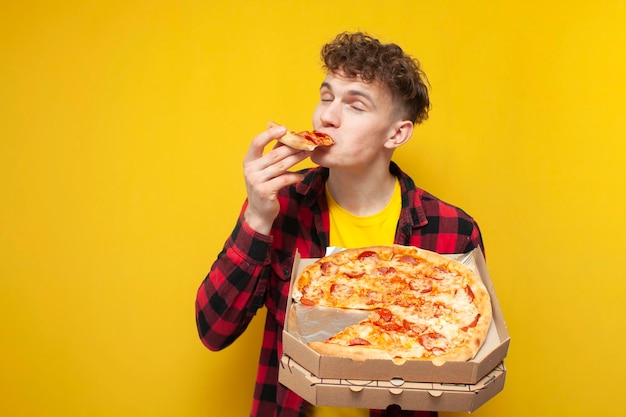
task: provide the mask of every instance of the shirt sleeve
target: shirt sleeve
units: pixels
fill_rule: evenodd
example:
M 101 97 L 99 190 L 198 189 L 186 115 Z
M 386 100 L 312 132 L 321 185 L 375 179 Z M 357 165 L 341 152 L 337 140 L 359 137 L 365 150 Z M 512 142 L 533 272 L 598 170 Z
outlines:
M 263 305 L 271 268 L 270 259 L 271 237 L 260 234 L 251 229 L 240 216 L 234 229 L 197 292 L 196 303 L 196 322 L 199 335 L 204 345 L 211 350 L 217 351 L 229 346 L 243 333 L 259 308 Z
M 483 256 L 486 256 L 485 251 L 484 243 L 482 237 L 480 229 L 477 223 L 472 219 L 473 226 L 472 231 L 470 235 L 470 243 L 464 252 L 468 252 L 480 246 L 482 253 L 483 251 Z

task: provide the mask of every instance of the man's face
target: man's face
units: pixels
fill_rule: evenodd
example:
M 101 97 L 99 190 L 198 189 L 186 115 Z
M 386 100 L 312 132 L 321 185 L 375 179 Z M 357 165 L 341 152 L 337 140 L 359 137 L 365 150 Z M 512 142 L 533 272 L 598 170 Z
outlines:
M 393 150 L 385 146 L 395 124 L 399 119 L 395 111 L 391 94 L 378 82 L 365 83 L 359 78 L 348 78 L 339 73 L 329 71 L 322 84 L 320 90 L 320 100 L 313 114 L 313 128 L 329 134 L 335 139 L 336 144 L 330 147 L 316 149 L 310 158 L 317 164 L 331 168 L 335 167 L 359 169 L 366 168 L 373 162 L 379 158 L 389 159 Z

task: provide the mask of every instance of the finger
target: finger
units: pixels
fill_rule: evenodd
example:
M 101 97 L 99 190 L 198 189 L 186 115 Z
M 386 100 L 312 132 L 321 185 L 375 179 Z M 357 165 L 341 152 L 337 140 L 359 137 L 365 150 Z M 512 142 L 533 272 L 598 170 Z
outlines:
M 271 141 L 276 140 L 283 136 L 286 132 L 286 128 L 283 126 L 276 126 L 278 127 L 273 127 L 257 135 L 252 141 L 245 159 L 248 160 L 252 159 L 256 159 L 262 156 L 265 148 Z
M 255 158 L 253 157 L 251 151 L 243 161 L 245 169 L 249 169 L 252 171 L 260 171 L 272 166 L 275 165 L 283 171 L 287 170 L 292 166 L 305 159 L 309 156 L 311 152 L 298 150 L 281 144 L 280 146 L 275 145 L 273 149 Z
M 304 175 L 292 172 L 286 172 L 286 173 L 268 180 L 266 184 L 268 188 L 273 191 L 269 194 L 275 197 L 281 189 L 290 185 L 295 184 L 303 179 Z
M 258 180 L 265 181 L 277 177 L 286 173 L 297 164 L 307 158 L 311 153 L 307 151 L 296 151 L 295 153 L 291 150 L 285 156 L 285 153 L 278 150 L 273 150 L 263 157 L 256 161 L 247 165 L 246 170 L 247 174 L 256 176 Z

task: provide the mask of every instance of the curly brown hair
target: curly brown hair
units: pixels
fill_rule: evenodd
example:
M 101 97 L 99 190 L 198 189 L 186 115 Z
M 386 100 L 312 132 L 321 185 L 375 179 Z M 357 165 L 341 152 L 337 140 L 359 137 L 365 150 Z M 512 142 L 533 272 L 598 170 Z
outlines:
M 408 55 L 396 44 L 382 44 L 379 40 L 361 32 L 350 33 L 345 32 L 336 36 L 336 38 L 322 47 L 321 56 L 325 69 L 332 72 L 340 72 L 349 77 L 359 77 L 365 82 L 377 81 L 388 87 L 394 97 L 401 100 L 404 116 L 418 124 L 427 119 L 430 105 L 426 76 L 422 70 L 418 61 Z

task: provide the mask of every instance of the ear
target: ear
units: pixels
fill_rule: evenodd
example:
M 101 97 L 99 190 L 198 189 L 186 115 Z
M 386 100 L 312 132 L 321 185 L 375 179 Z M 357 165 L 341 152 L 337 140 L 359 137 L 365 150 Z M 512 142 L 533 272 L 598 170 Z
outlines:
M 384 145 L 387 149 L 394 149 L 399 147 L 408 141 L 412 135 L 414 126 L 413 122 L 406 120 L 402 120 L 393 124 L 390 129 L 390 133 L 388 138 Z

